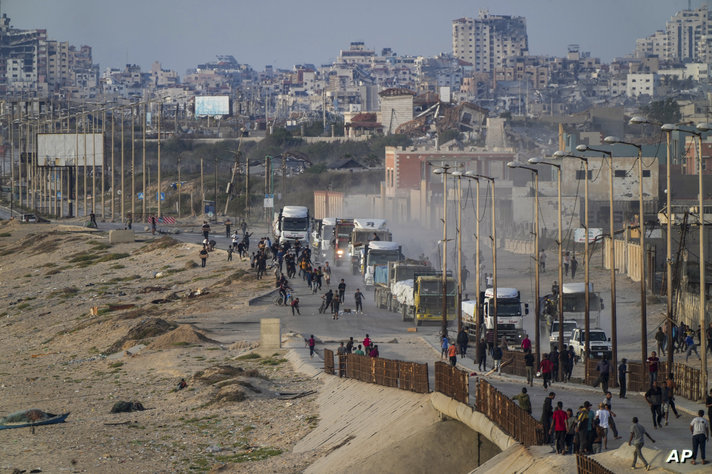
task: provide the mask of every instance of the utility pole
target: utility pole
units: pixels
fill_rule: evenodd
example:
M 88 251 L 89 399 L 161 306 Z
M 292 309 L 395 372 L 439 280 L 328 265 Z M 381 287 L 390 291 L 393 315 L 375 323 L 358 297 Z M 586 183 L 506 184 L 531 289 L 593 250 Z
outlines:
M 216 155 L 215 159 L 214 180 L 214 221 L 217 222 L 218 197 L 217 191 L 218 187 L 218 158 Z
M 95 206 L 96 202 L 96 135 L 96 110 L 92 110 L 92 152 L 93 156 L 92 161 L 92 213 L 95 214 L 96 212 Z
M 116 110 L 111 108 L 111 166 L 110 177 L 111 199 L 111 221 L 114 222 L 115 218 L 115 184 L 114 180 L 115 160 L 115 118 Z M 124 216 L 121 216 L 121 220 L 123 221 Z
M 135 200 L 136 196 L 135 189 L 135 120 L 134 107 L 135 106 L 131 105 L 131 169 L 131 210 L 132 218 L 135 214 Z
M 101 214 L 102 220 L 105 220 L 106 207 L 105 206 L 105 175 L 106 161 L 105 148 L 104 144 L 105 140 L 106 108 L 103 109 L 102 118 L 101 130 L 102 140 L 102 152 L 101 177 L 102 175 L 101 184 L 101 189 L 102 199 L 101 203 L 102 209 Z
M 250 208 L 250 202 L 249 179 L 249 160 L 247 154 L 245 156 L 245 221 L 249 220 Z
M 83 128 L 83 144 L 84 142 L 83 151 L 83 194 L 84 216 L 88 216 L 87 193 L 88 182 L 87 175 L 87 130 L 88 128 L 86 111 L 83 110 L 82 120 Z
M 124 125 L 125 120 L 124 119 L 123 109 L 120 109 L 121 113 L 121 134 L 120 138 L 121 146 L 121 150 L 120 154 L 121 158 L 120 173 L 121 173 L 120 180 L 121 184 L 120 197 L 120 203 L 121 219 L 124 220 L 126 215 L 125 210 L 125 180 L 124 182 L 125 173 L 124 162 L 125 164 L 124 155 L 124 144 L 125 140 Z
M 178 208 L 177 210 L 179 219 L 181 216 L 181 160 L 180 153 L 177 158 L 178 174 L 178 181 L 177 185 L 178 193 Z
M 162 217 L 161 210 L 161 125 L 162 105 L 162 101 L 159 101 L 157 125 L 158 132 L 157 143 L 157 216 L 159 220 Z
M 146 187 L 146 176 L 147 171 L 146 162 L 146 143 L 147 113 L 149 102 L 144 103 L 143 112 L 142 122 L 143 126 L 142 133 L 142 191 L 143 195 L 142 206 L 142 221 L 145 222 L 146 218 L 146 202 L 147 198 Z

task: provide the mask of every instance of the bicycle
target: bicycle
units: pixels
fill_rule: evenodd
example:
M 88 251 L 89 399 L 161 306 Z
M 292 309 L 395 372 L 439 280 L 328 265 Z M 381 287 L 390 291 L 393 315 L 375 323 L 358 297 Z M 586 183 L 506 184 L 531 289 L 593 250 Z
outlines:
M 293 295 L 291 291 L 287 291 L 286 296 L 286 298 L 283 298 L 281 294 L 276 297 L 273 302 L 277 306 L 286 306 L 290 305 L 293 299 Z

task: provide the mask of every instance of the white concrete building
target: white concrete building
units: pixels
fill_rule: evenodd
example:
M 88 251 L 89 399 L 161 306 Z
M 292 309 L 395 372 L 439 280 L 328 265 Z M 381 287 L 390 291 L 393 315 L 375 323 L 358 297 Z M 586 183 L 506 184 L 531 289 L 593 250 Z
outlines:
M 657 75 L 650 73 L 641 73 L 637 74 L 628 74 L 626 80 L 626 97 L 636 97 L 642 95 L 648 95 L 651 97 L 655 97 L 655 87 L 657 80 Z

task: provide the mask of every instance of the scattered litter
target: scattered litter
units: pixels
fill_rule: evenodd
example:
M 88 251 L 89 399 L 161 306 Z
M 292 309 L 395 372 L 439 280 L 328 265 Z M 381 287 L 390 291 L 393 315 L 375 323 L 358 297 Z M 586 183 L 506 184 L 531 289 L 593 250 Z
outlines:
M 317 393 L 317 391 L 315 390 L 310 390 L 308 391 L 296 393 L 280 393 L 278 397 L 278 399 L 283 400 L 292 400 L 300 398 L 311 395 Z

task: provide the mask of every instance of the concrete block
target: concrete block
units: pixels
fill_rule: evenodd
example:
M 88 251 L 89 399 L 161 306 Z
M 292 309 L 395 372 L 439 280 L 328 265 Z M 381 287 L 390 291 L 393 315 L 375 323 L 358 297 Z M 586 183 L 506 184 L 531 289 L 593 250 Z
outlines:
M 129 243 L 135 241 L 135 235 L 133 230 L 110 230 L 109 233 L 109 240 L 110 244 Z
M 281 322 L 279 318 L 264 318 L 260 320 L 260 349 L 281 349 Z
M 417 332 L 417 328 L 415 327 L 408 327 L 407 330 L 407 332 Z

